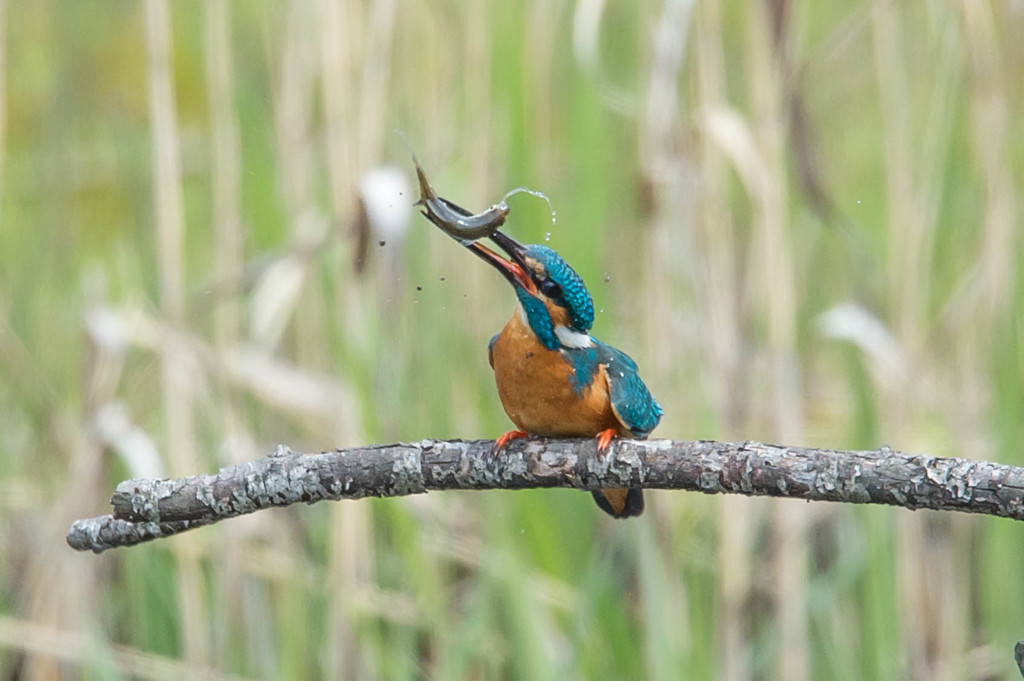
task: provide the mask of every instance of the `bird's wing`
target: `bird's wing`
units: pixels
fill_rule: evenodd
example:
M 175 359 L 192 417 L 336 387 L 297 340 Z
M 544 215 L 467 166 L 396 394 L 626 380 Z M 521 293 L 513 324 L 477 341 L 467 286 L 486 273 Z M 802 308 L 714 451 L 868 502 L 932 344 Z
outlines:
M 490 365 L 492 369 L 494 368 L 493 353 L 493 349 L 496 342 L 500 334 L 497 334 L 491 338 L 488 344 L 488 360 Z
M 627 428 L 638 438 L 645 438 L 659 423 L 663 410 L 653 397 L 640 377 L 636 363 L 627 355 L 618 349 L 595 340 L 599 349 L 600 361 L 608 385 L 612 409 L 620 423 Z

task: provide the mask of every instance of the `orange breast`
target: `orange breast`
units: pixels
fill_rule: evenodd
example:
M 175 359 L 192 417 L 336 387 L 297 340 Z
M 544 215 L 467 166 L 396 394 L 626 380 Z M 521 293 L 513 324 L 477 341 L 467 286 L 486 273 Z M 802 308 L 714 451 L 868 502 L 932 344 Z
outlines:
M 519 429 L 535 435 L 569 437 L 591 437 L 608 428 L 613 428 L 628 436 L 628 431 L 618 422 L 611 407 L 606 380 L 602 372 L 580 395 L 573 391 L 573 368 L 563 357 L 560 351 L 546 349 L 515 313 L 499 335 L 492 349 L 492 360 L 499 396 L 506 413 Z

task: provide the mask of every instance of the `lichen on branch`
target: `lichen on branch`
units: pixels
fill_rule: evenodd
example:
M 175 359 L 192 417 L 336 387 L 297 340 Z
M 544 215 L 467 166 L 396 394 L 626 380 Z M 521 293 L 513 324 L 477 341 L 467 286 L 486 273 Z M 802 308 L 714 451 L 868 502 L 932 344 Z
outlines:
M 526 439 L 514 441 L 498 454 L 492 453 L 493 441 L 430 440 L 301 454 L 282 447 L 266 458 L 223 468 L 219 473 L 164 480 L 131 480 L 119 483 L 112 498 L 113 514 L 74 522 L 66 538 L 72 548 L 97 552 L 120 546 L 129 546 L 270 507 L 371 496 L 390 497 L 446 490 L 479 490 L 569 487 L 584 490 L 631 487 L 797 498 L 812 501 L 885 504 L 907 508 L 970 512 L 1024 520 L 1024 468 L 982 461 L 904 454 L 885 447 L 871 452 L 790 447 L 753 442 L 723 443 L 710 441 L 616 440 L 605 454 L 598 454 L 594 439 Z

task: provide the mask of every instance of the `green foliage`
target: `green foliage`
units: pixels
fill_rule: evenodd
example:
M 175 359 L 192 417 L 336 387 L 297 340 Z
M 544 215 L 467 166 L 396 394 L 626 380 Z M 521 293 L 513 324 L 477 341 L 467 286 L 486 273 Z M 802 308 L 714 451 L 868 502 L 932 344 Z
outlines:
M 521 184 L 548 194 L 558 214 L 528 195 L 515 195 L 508 230 L 522 241 L 553 246 L 583 276 L 596 301 L 595 335 L 629 352 L 666 413 L 656 437 L 785 440 L 808 445 L 896 449 L 1020 462 L 1024 449 L 1020 202 L 1024 147 L 1019 17 L 1002 5 L 804 3 L 774 33 L 776 3 L 699 3 L 689 15 L 657 3 L 295 3 L 171 3 L 167 25 L 136 3 L 2 3 L 0 127 L 0 655 L 0 677 L 191 678 L 204 668 L 254 678 L 590 679 L 780 677 L 791 663 L 809 679 L 967 678 L 971 665 L 1009 679 L 1024 615 L 1013 596 L 1021 591 L 1022 530 L 1008 521 L 653 493 L 642 519 L 614 523 L 579 492 L 458 493 L 267 512 L 178 538 L 96 557 L 71 554 L 61 539 L 70 519 L 103 512 L 112 485 L 155 464 L 168 476 L 199 472 L 270 452 L 278 441 L 307 450 L 426 437 L 495 437 L 508 428 L 486 361 L 486 343 L 513 311 L 506 283 L 411 211 L 402 234 L 370 233 L 365 270 L 355 269 L 359 181 L 382 163 L 413 173 L 401 129 L 441 194 L 479 210 Z M 173 108 L 151 102 L 150 30 L 169 31 Z M 780 579 L 783 519 L 796 515 L 805 580 Z M 159 114 L 175 117 L 180 176 L 157 171 Z M 181 199 L 182 243 L 160 239 L 167 211 L 157 196 Z M 173 318 L 166 278 L 180 277 L 185 316 Z M 110 406 L 122 404 L 128 431 L 109 426 Z M 845 313 L 846 332 L 822 321 L 846 303 Z

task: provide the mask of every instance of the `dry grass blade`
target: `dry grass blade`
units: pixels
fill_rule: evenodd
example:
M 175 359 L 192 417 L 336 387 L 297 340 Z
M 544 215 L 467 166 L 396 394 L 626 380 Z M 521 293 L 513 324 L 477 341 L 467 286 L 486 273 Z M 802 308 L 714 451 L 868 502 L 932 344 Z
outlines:
M 57 659 L 68 664 L 83 667 L 99 658 L 114 672 L 133 678 L 161 681 L 179 681 L 183 679 L 202 679 L 206 681 L 237 681 L 245 677 L 224 673 L 208 667 L 198 666 L 172 658 L 151 653 L 127 646 L 114 646 L 104 645 L 87 634 L 71 630 L 54 628 L 11 617 L 0 616 L 0 647 Z
M 149 106 L 152 129 L 153 157 L 152 176 L 158 249 L 158 267 L 161 310 L 172 325 L 181 325 L 185 319 L 184 242 L 185 228 L 180 153 L 171 61 L 171 25 L 167 0 L 145 0 L 146 41 L 148 52 Z M 167 343 L 161 352 L 161 376 L 167 450 L 172 472 L 196 467 L 192 395 L 180 366 L 174 343 Z M 198 562 L 193 554 L 181 552 L 177 555 L 180 573 L 177 582 L 180 612 L 179 632 L 184 645 L 186 659 L 195 664 L 206 664 L 210 659 L 209 617 L 205 604 L 203 581 Z

